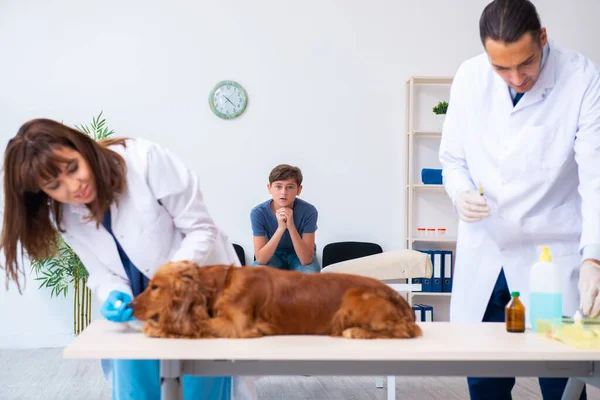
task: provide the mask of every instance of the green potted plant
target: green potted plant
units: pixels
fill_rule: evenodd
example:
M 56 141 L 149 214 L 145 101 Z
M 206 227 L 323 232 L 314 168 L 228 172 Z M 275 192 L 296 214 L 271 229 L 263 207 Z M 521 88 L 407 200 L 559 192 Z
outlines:
M 86 285 L 88 274 L 82 262 L 72 249 L 65 243 L 58 231 L 58 253 L 52 257 L 39 261 L 32 261 L 31 266 L 36 275 L 35 279 L 41 282 L 39 288 L 45 288 L 50 289 L 50 297 L 67 296 L 70 287 L 74 289 L 73 319 L 73 333 L 77 335 L 91 322 L 92 306 L 92 297 L 91 292 Z M 98 116 L 92 118 L 92 123 L 88 125 L 75 125 L 76 129 L 87 134 L 96 140 L 104 139 L 109 137 L 115 132 L 106 126 L 106 121 L 102 117 L 102 111 Z
M 437 105 L 433 107 L 433 111 L 436 116 L 437 123 L 440 130 L 440 132 L 443 128 L 444 122 L 448 107 L 448 102 L 446 101 L 440 101 Z

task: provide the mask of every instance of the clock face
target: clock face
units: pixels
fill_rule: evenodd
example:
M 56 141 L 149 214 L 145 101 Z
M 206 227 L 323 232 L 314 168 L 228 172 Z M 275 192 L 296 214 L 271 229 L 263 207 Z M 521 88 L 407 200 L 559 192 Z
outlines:
M 212 91 L 209 98 L 209 103 L 212 110 L 218 117 L 225 119 L 232 119 L 242 114 L 246 108 L 247 100 L 247 95 L 244 89 L 237 83 L 233 81 L 223 81 L 218 83 Z

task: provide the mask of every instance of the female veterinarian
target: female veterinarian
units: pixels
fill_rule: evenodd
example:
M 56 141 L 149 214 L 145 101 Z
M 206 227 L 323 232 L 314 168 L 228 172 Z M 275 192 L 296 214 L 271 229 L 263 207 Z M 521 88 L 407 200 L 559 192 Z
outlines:
M 458 237 L 453 294 L 451 304 L 451 321 L 486 322 L 504 321 L 504 308 L 510 298 L 509 290 L 520 291 L 527 308 L 530 266 L 537 261 L 537 246 L 548 245 L 556 263 L 563 267 L 563 312 L 570 317 L 580 307 L 585 314 L 596 318 L 600 313 L 600 133 L 600 72 L 598 66 L 582 55 L 565 49 L 549 40 L 533 4 L 526 0 L 495 0 L 486 7 L 480 19 L 480 36 L 486 52 L 463 63 L 457 72 L 451 88 L 450 106 L 443 130 L 440 152 L 445 187 L 459 215 Z M 495 379 L 468 379 L 471 399 L 509 399 L 515 378 Z M 544 399 L 560 398 L 567 379 L 541 379 L 540 384 Z M 476 189 L 481 182 L 485 196 L 480 196 Z
M 19 242 L 31 259 L 41 259 L 51 255 L 56 247 L 54 223 L 62 230 L 64 239 L 80 257 L 89 274 L 88 285 L 103 304 L 101 312 L 110 321 L 125 322 L 131 319 L 131 309 L 125 307 L 130 300 L 142 291 L 159 266 L 170 260 L 190 260 L 202 265 L 225 263 L 240 265 L 233 246 L 213 222 L 205 206 L 197 177 L 166 150 L 146 140 L 120 139 L 98 143 L 86 135 L 55 121 L 43 119 L 26 122 L 9 142 L 5 152 L 4 168 L 5 178 L 5 207 L 2 237 L 2 247 L 5 253 L 7 277 L 18 282 L 18 247 Z M 160 399 L 159 361 L 113 360 L 107 365 L 112 372 L 113 399 Z M 184 382 L 184 399 L 231 399 L 231 384 L 230 377 L 185 377 Z M 255 398 L 254 379 L 235 379 L 233 389 L 236 399 Z M 124 303 L 120 307 L 114 306 L 117 301 Z

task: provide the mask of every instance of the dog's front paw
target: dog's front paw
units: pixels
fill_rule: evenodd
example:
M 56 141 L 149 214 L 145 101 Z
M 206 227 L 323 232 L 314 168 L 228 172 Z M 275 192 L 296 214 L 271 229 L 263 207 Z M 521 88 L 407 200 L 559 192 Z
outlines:
M 356 327 L 346 328 L 342 333 L 343 338 L 360 339 L 370 339 L 375 338 L 379 335 L 371 331 L 362 328 Z
M 203 330 L 199 332 L 198 332 L 196 336 L 197 338 L 204 339 L 211 339 L 218 338 L 218 336 L 214 334 L 215 333 L 209 330 Z
M 168 337 L 168 334 L 154 324 L 150 322 L 146 322 L 142 328 L 142 332 L 146 335 L 150 337 L 160 338 L 164 338 Z

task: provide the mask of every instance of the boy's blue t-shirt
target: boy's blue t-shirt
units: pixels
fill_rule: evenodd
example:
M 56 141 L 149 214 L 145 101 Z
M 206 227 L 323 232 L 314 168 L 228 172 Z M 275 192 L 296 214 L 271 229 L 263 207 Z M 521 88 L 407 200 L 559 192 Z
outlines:
M 278 226 L 277 219 L 270 206 L 272 200 L 270 199 L 254 207 L 251 211 L 251 223 L 254 236 L 265 236 L 268 243 L 276 231 Z M 293 207 L 293 214 L 294 224 L 301 237 L 305 233 L 314 233 L 317 229 L 317 223 L 318 213 L 316 208 L 306 201 L 296 198 Z M 283 235 L 278 245 L 277 250 L 281 250 L 287 253 L 294 253 L 294 247 L 288 230 L 286 230 Z

